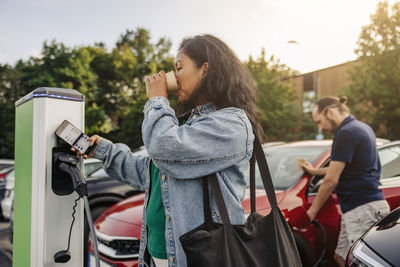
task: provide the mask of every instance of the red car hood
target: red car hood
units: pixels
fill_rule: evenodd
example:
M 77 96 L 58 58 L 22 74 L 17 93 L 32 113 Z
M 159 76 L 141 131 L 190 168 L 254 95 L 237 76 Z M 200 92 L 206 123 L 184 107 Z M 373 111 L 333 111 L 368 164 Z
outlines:
M 142 193 L 126 199 L 114 205 L 108 209 L 100 216 L 96 222 L 97 224 L 103 222 L 107 219 L 112 219 L 112 220 L 140 226 L 142 222 L 143 208 L 144 197 L 144 193 Z M 257 211 L 263 214 L 269 214 L 270 206 L 264 190 L 257 190 L 256 193 L 257 200 L 256 203 Z M 250 195 L 249 190 L 247 190 L 242 204 L 246 213 L 250 213 Z M 276 195 L 278 204 L 281 202 L 285 195 L 285 191 L 276 191 Z
M 144 193 L 136 195 L 119 202 L 106 210 L 99 218 L 98 220 L 104 220 L 105 218 L 109 218 L 118 221 L 130 224 L 137 225 L 141 226 L 142 222 L 143 209 L 144 197 Z

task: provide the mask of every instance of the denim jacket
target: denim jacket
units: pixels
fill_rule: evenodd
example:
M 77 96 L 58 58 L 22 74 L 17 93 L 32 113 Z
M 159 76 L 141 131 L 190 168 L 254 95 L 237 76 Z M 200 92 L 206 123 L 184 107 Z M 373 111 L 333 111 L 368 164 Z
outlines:
M 144 108 L 145 118 L 142 125 L 143 140 L 149 156 L 134 156 L 126 145 L 120 144 L 114 144 L 102 138 L 93 157 L 103 160 L 105 170 L 112 177 L 128 184 L 137 189 L 145 191 L 144 207 L 139 258 L 139 266 L 146 266 L 148 261 L 146 223 L 146 208 L 149 197 L 150 179 L 150 158 L 160 170 L 162 199 L 164 205 L 166 218 L 166 245 L 169 267 L 187 267 L 186 257 L 178 237 L 204 223 L 202 190 L 201 177 L 211 174 L 216 173 L 232 224 L 244 224 L 244 213 L 241 202 L 244 197 L 246 184 L 244 175 L 241 169 L 246 167 L 252 155 L 254 137 L 251 124 L 244 111 L 237 108 L 226 108 L 218 110 L 210 103 L 195 108 L 185 124 L 180 127 L 174 111 L 165 97 L 156 97 L 147 101 Z M 217 222 L 221 222 L 216 204 L 211 194 L 210 200 L 213 220 Z

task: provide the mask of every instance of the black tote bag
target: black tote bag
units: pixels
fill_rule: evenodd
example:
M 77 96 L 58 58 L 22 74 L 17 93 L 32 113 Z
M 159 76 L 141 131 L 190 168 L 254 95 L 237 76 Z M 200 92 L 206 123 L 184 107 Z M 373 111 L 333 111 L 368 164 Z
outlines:
M 278 206 L 271 177 L 263 150 L 260 142 L 256 136 L 254 143 L 254 150 L 250 166 L 251 212 L 244 225 L 232 225 L 229 218 L 217 178 L 215 174 L 203 178 L 203 199 L 205 223 L 181 236 L 180 240 L 187 257 L 187 266 L 192 267 L 239 267 L 243 266 L 256 267 L 267 266 L 276 267 L 280 266 L 291 267 L 302 266 L 293 235 Z M 255 162 L 254 155 L 257 161 L 265 190 L 271 206 L 271 212 L 266 216 L 262 216 L 255 211 Z M 222 224 L 216 223 L 212 221 L 208 189 L 208 182 L 214 197 L 222 220 Z

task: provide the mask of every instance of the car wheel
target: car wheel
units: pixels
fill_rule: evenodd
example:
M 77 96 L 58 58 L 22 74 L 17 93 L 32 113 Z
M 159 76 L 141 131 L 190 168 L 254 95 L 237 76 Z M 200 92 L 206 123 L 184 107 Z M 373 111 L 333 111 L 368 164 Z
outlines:
M 315 261 L 313 254 L 306 241 L 300 236 L 294 233 L 293 232 L 294 237 L 303 267 L 311 267 Z
M 88 252 L 88 243 L 90 232 L 89 225 L 87 221 L 86 215 L 85 213 L 84 222 L 84 265 L 85 267 L 87 266 Z M 93 221 L 93 222 L 110 206 L 97 206 L 91 208 L 91 213 Z

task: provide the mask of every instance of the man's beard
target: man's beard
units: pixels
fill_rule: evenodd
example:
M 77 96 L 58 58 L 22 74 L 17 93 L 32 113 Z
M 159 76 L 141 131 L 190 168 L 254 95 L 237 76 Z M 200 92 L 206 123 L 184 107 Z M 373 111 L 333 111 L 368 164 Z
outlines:
M 329 133 L 330 132 L 333 134 L 335 134 L 337 131 L 339 127 L 338 127 L 334 121 L 335 120 L 333 120 L 329 118 L 327 118 L 327 119 L 330 124 L 331 129 L 330 129 Z

